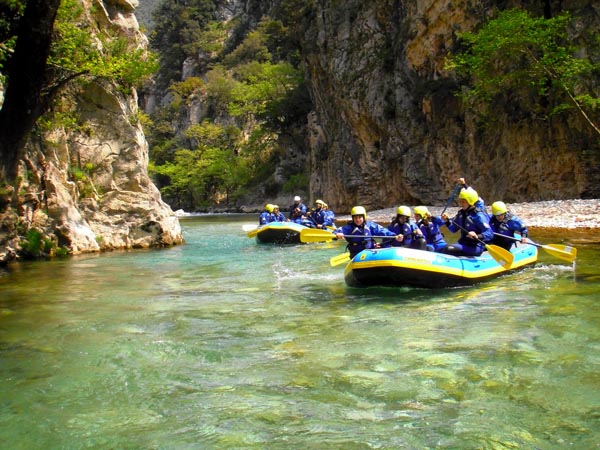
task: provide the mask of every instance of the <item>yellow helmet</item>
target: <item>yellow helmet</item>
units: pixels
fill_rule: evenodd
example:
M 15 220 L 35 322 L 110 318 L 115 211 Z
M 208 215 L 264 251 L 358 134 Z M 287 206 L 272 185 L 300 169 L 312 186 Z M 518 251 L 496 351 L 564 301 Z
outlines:
M 273 213 L 273 209 L 274 209 L 272 204 L 266 204 L 265 207 L 266 210 L 271 213 L 272 211 Z
M 427 208 L 426 206 L 416 206 L 418 207 L 414 207 L 414 213 L 424 218 L 430 215 L 430 213 Z
M 508 210 L 504 202 L 500 201 L 499 201 L 492 203 L 492 214 L 495 216 L 506 214 Z
M 479 197 L 478 194 L 473 188 L 469 187 L 470 188 L 463 188 L 460 193 L 459 195 L 459 199 L 463 199 L 467 201 L 467 202 L 470 206 L 474 205 L 477 201 Z
M 356 206 L 351 209 L 351 216 L 359 215 L 363 215 L 363 216 L 366 222 L 366 211 L 364 207 L 360 206 Z
M 279 209 L 279 206 L 274 204 L 273 206 L 272 204 L 272 210 Z
M 409 207 L 405 206 L 399 206 L 397 210 L 397 214 L 400 215 L 409 217 L 411 216 L 411 212 Z
M 318 199 L 315 201 L 315 205 L 316 204 L 324 205 L 325 204 L 323 200 Z

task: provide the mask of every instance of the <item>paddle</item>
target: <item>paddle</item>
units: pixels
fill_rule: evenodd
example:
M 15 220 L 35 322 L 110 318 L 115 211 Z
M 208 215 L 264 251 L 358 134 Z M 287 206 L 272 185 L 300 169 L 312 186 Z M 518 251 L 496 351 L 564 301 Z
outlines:
M 256 229 L 249 231 L 246 233 L 248 237 L 249 238 L 253 238 L 257 235 L 260 230 L 261 229 L 257 227 Z
M 557 244 L 548 244 L 546 245 L 538 244 L 528 239 L 527 243 L 543 249 L 548 253 L 558 258 L 569 262 L 573 262 L 576 258 L 577 254 L 577 249 L 573 247 Z M 495 235 L 515 241 L 521 242 L 521 238 L 517 238 L 509 236 L 504 235 L 499 233 L 494 233 Z
M 447 209 L 454 200 L 460 191 L 461 187 L 463 187 L 459 184 L 456 184 L 449 198 L 448 199 L 446 204 L 440 215 L 444 214 Z
M 506 270 L 510 269 L 513 263 L 514 259 L 514 255 L 510 252 L 501 247 L 495 245 L 487 244 L 483 241 L 477 238 L 475 240 L 484 245 L 486 249 L 495 260 Z M 469 232 L 453 220 L 452 221 L 458 228 L 467 233 Z
M 308 228 L 301 230 L 300 234 L 300 238 L 301 242 L 325 242 L 337 238 L 337 236 L 331 232 L 325 230 Z M 363 236 L 369 238 L 392 239 L 395 237 L 393 236 Z M 354 238 L 361 237 L 360 235 L 343 235 L 343 237 L 350 237 Z
M 347 262 L 350 261 L 350 257 L 348 251 L 344 253 L 339 255 L 333 256 L 330 260 L 330 265 L 332 266 L 336 266 Z
M 301 242 L 325 242 L 331 240 L 337 237 L 331 232 L 326 230 L 311 228 L 301 229 L 300 238 Z

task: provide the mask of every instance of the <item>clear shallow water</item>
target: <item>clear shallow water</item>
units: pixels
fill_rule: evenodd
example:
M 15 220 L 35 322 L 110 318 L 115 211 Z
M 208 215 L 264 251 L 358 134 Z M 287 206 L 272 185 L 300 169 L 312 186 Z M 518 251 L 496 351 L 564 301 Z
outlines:
M 187 245 L 170 249 L 85 256 L 50 262 L 24 263 L 0 273 L 0 439 L 3 448 L 299 448 L 388 449 L 395 448 L 526 449 L 593 448 L 600 446 L 600 245 L 580 245 L 576 269 L 542 252 L 536 266 L 472 288 L 434 291 L 413 289 L 349 289 L 343 282 L 343 266 L 329 267 L 329 258 L 344 251 L 340 243 L 284 247 L 258 246 L 240 228 L 254 219 L 224 216 L 182 219 Z M 538 239 L 546 243 L 562 242 L 551 234 Z

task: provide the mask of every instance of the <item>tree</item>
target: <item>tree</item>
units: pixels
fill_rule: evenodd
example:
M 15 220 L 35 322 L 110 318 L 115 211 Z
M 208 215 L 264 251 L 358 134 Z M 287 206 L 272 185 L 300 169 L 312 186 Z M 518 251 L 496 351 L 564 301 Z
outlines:
M 449 57 L 446 67 L 470 78 L 472 82 L 463 97 L 468 101 L 479 100 L 486 102 L 495 97 L 508 92 L 520 91 L 524 94 L 528 94 L 534 89 L 538 96 L 545 98 L 551 97 L 555 103 L 552 114 L 574 106 L 596 133 L 600 134 L 600 129 L 590 113 L 600 107 L 600 99 L 590 94 L 591 90 L 584 85 L 596 68 L 589 58 L 576 56 L 576 48 L 569 42 L 568 29 L 570 18 L 568 12 L 549 19 L 532 17 L 525 11 L 514 9 L 501 12 L 497 17 L 484 25 L 477 33 L 467 33 L 460 34 L 465 50 Z M 513 98 L 523 98 L 527 95 L 514 95 Z
M 86 26 L 84 11 L 78 0 L 29 0 L 22 16 L 13 54 L 8 61 L 6 98 L 0 113 L 0 161 L 4 167 L 6 179 L 15 179 L 21 152 L 38 119 L 50 109 L 57 96 L 66 85 L 74 80 L 84 78 L 89 81 L 100 78 L 109 80 L 120 89 L 125 92 L 148 78 L 157 68 L 156 59 L 153 54 L 139 48 L 132 48 L 129 42 L 123 38 L 112 36 L 103 29 L 95 36 L 90 33 L 90 28 Z
M 8 83 L 5 94 L 5 100 L 0 113 L 0 159 L 8 179 L 15 179 L 20 154 L 25 144 L 27 137 L 36 121 L 47 108 L 47 98 L 42 95 L 46 80 L 45 73 L 50 52 L 54 23 L 61 0 L 29 0 L 21 19 L 15 47 L 13 55 L 8 66 Z

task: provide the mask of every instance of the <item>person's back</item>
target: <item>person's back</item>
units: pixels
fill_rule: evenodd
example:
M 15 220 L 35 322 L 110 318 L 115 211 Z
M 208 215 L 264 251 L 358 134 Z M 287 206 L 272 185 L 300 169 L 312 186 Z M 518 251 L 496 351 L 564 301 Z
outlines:
M 330 227 L 334 226 L 335 220 L 335 215 L 333 211 L 329 209 L 329 205 L 325 204 L 323 206 L 323 212 L 324 216 L 323 225 L 325 227 Z
M 273 205 L 269 204 L 266 204 L 264 210 L 260 213 L 259 218 L 259 225 L 265 225 L 270 222 L 271 222 L 272 218 Z

